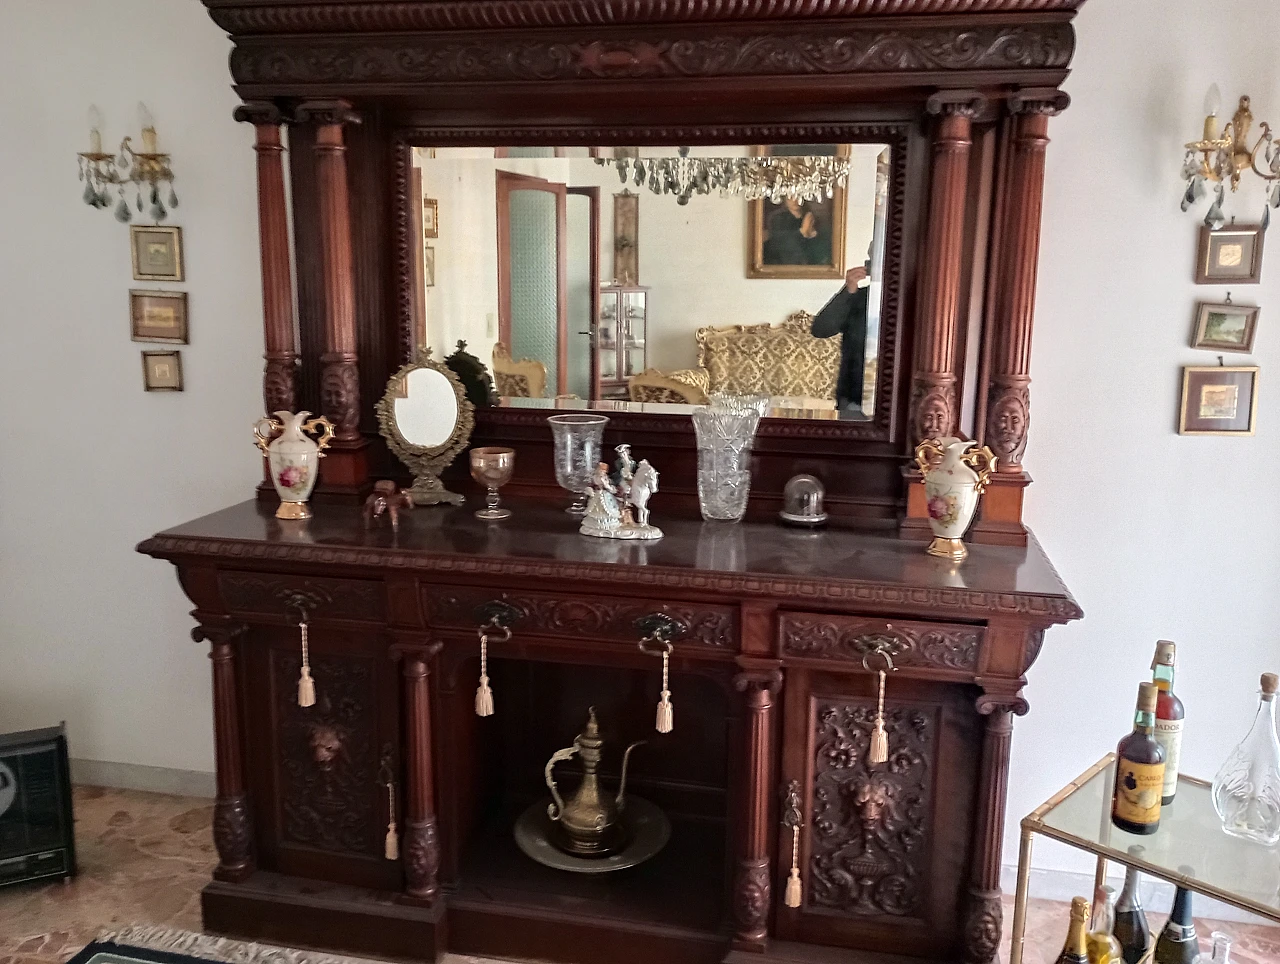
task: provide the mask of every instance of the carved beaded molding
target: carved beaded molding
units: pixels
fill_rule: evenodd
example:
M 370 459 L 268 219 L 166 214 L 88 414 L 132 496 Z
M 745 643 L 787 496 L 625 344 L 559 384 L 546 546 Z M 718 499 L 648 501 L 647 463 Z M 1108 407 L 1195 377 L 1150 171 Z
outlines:
M 204 0 L 214 22 L 232 34 L 339 33 L 457 30 L 462 29 L 512 29 L 653 23 L 797 19 L 811 17 L 1046 13 L 1074 13 L 1084 0 L 698 0 L 694 2 L 671 0 L 437 0 L 433 2 L 317 2 L 313 0 Z

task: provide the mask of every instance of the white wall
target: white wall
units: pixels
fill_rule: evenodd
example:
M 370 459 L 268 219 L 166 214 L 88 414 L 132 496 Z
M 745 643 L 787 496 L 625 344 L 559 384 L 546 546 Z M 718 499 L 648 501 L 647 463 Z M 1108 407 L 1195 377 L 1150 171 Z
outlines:
M 206 659 L 188 637 L 187 607 L 168 565 L 137 556 L 132 545 L 152 532 L 247 497 L 259 471 L 247 426 L 258 413 L 261 340 L 251 130 L 232 122 L 225 39 L 196 2 L 115 0 L 108 14 L 93 0 L 13 0 L 0 6 L 0 96 L 6 227 L 0 234 L 0 396 L 7 417 L 0 422 L 0 728 L 69 719 L 76 756 L 179 768 L 212 769 Z M 1269 0 L 1239 0 L 1229 15 L 1193 0 L 1094 0 L 1081 11 L 1071 110 L 1052 122 L 1033 386 L 1030 521 L 1088 615 L 1082 623 L 1051 631 L 1027 690 L 1033 713 L 1016 724 L 1006 858 L 1012 861 L 1018 820 L 1104 753 L 1128 727 L 1138 679 L 1145 677 L 1156 637 L 1181 642 L 1178 688 L 1188 707 L 1185 768 L 1208 777 L 1251 718 L 1257 674 L 1279 665 L 1280 586 L 1274 554 L 1280 503 L 1269 491 L 1280 472 L 1280 329 L 1280 255 L 1269 252 L 1263 284 L 1246 293 L 1264 306 L 1254 359 L 1263 369 L 1258 435 L 1252 439 L 1180 438 L 1173 433 L 1180 365 L 1213 360 L 1186 347 L 1194 300 L 1224 291 L 1191 285 L 1196 220 L 1177 211 L 1182 143 L 1197 133 L 1203 91 L 1216 79 L 1228 100 L 1247 90 L 1259 118 L 1280 119 L 1280 92 L 1271 40 L 1280 30 L 1280 9 Z M 143 394 L 137 345 L 128 339 L 126 292 L 131 286 L 127 229 L 80 202 L 74 154 L 85 147 L 85 108 L 95 100 L 106 114 L 110 142 L 132 128 L 138 99 L 147 100 L 178 172 L 182 204 L 171 221 L 185 228 L 193 342 L 183 350 L 188 390 L 181 394 Z M 1041 844 L 1038 866 L 1080 866 Z M 1235 209 L 1247 221 L 1261 208 L 1253 193 Z
M 199 3 L 160 0 L 10 0 L 0 4 L 0 120 L 5 220 L 0 236 L 0 399 L 6 416 L 0 421 L 0 730 L 68 721 L 73 756 L 200 771 L 212 770 L 208 660 L 188 635 L 192 624 L 171 566 L 133 553 L 135 543 L 157 531 L 248 497 L 259 469 L 248 426 L 260 412 L 261 319 L 252 128 L 235 124 L 226 63 L 230 44 Z M 130 341 L 127 292 L 154 285 L 131 280 L 128 227 L 81 201 L 76 152 L 88 149 L 87 110 L 92 101 L 105 114 L 104 142 L 111 151 L 128 132 L 138 141 L 137 101 L 153 110 L 162 149 L 172 153 L 180 205 L 167 222 L 184 228 L 187 282 L 176 287 L 190 294 L 191 345 L 182 347 L 186 386 L 184 393 L 144 393 L 139 351 L 167 347 Z
M 1005 861 L 1015 861 L 1018 820 L 1105 753 L 1129 729 L 1138 680 L 1146 678 L 1156 638 L 1180 643 L 1177 686 L 1188 710 L 1182 757 L 1184 771 L 1209 779 L 1252 720 L 1259 672 L 1280 669 L 1280 572 L 1275 545 L 1280 526 L 1280 502 L 1271 491 L 1280 469 L 1280 251 L 1267 252 L 1262 285 L 1231 289 L 1236 302 L 1254 299 L 1264 307 L 1253 356 L 1227 356 L 1227 363 L 1261 366 L 1258 430 L 1255 438 L 1180 437 L 1174 431 L 1182 364 L 1217 364 L 1215 355 L 1188 348 L 1195 300 L 1220 300 L 1227 289 L 1192 284 L 1198 218 L 1179 212 L 1181 145 L 1201 132 L 1203 96 L 1213 80 L 1221 85 L 1227 118 L 1241 93 L 1251 94 L 1257 120 L 1280 118 L 1280 77 L 1274 63 L 1280 8 L 1273 0 L 1239 0 L 1228 9 L 1194 0 L 1092 0 L 1078 15 L 1078 50 L 1068 84 L 1072 107 L 1051 123 L 1032 387 L 1033 423 L 1026 464 L 1036 481 L 1029 491 L 1029 521 L 1086 613 L 1083 622 L 1050 631 L 1027 690 L 1032 713 L 1016 724 Z M 1251 185 L 1230 201 L 1242 224 L 1258 220 L 1262 195 Z M 1037 844 L 1037 865 L 1082 869 L 1074 856 Z

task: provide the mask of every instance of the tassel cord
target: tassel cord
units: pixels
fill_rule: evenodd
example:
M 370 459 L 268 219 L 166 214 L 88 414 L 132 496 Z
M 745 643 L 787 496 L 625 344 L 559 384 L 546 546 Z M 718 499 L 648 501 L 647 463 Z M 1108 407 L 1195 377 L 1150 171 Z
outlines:
M 301 670 L 298 685 L 298 706 L 305 708 L 314 706 L 316 702 L 316 692 L 315 683 L 311 673 L 309 658 L 309 641 L 308 624 L 304 618 L 299 624 L 301 640 Z
M 396 819 L 396 805 L 395 782 L 389 780 L 386 785 L 388 791 L 389 813 L 388 827 L 384 843 L 384 858 L 392 861 L 399 859 L 398 825 Z

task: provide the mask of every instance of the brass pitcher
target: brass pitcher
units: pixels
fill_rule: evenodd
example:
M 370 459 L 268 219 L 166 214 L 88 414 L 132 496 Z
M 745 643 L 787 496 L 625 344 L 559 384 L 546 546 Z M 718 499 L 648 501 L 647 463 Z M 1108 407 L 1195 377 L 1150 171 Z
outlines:
M 544 767 L 544 777 L 554 801 L 547 809 L 548 816 L 556 826 L 552 842 L 566 853 L 589 857 L 604 857 L 624 849 L 629 841 L 629 834 L 619 818 L 625 807 L 625 791 L 630 752 L 647 741 L 633 742 L 624 753 L 620 782 L 616 797 L 612 799 L 602 794 L 597 773 L 604 743 L 600 735 L 594 707 L 590 707 L 586 728 L 575 738 L 572 746 L 556 751 Z M 571 759 L 576 755 L 580 756 L 583 766 L 583 779 L 574 797 L 566 804 L 562 798 L 552 774 L 553 768 L 557 763 Z

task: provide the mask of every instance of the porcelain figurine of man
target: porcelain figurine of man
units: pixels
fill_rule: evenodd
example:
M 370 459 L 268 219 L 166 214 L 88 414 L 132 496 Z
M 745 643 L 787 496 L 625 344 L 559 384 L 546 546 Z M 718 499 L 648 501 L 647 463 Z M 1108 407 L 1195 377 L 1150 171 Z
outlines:
M 623 523 L 622 514 L 619 503 L 618 490 L 609 478 L 609 466 L 601 461 L 598 465 L 591 483 L 591 491 L 585 515 L 579 531 L 585 535 L 606 538 L 615 538 Z

